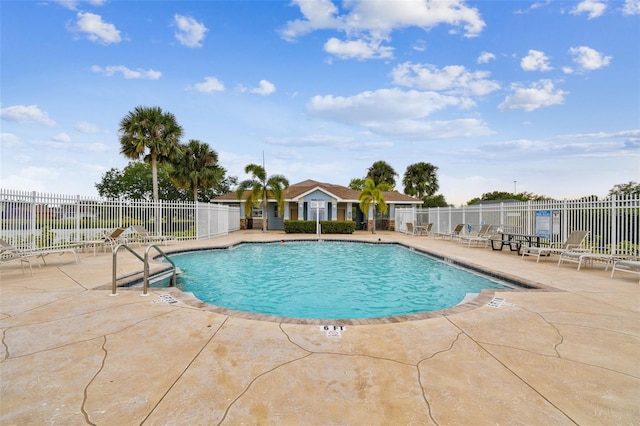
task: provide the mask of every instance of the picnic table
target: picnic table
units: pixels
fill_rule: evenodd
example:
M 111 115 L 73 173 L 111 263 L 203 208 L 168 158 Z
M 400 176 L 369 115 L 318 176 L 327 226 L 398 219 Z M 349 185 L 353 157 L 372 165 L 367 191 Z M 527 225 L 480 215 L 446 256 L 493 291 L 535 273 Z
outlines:
M 502 239 L 491 239 L 491 246 L 493 250 L 502 250 L 505 245 L 508 245 L 511 251 L 515 251 L 519 253 L 523 244 L 530 246 L 540 247 L 541 239 L 542 237 L 538 235 L 515 233 L 508 233 L 504 232 L 500 234 Z

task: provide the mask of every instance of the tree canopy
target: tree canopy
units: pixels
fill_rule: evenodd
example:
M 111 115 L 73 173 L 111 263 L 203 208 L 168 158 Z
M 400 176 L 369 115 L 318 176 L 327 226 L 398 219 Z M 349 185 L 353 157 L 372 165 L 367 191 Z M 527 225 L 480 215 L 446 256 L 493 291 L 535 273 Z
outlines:
M 130 159 L 136 160 L 142 158 L 151 165 L 153 194 L 153 198 L 156 202 L 159 198 L 158 185 L 158 164 L 174 158 L 180 151 L 180 141 L 183 131 L 182 127 L 178 124 L 174 115 L 168 112 L 163 112 L 160 107 L 153 107 L 137 106 L 134 110 L 129 112 L 120 122 L 119 131 L 121 147 L 121 153 Z
M 621 196 L 640 195 L 640 184 L 634 181 L 630 181 L 630 182 L 622 184 L 617 184 L 609 191 L 608 195 L 611 196 L 615 195 L 616 196 Z
M 236 198 L 241 199 L 245 196 L 245 215 L 250 217 L 253 206 L 262 204 L 263 213 L 262 228 L 263 232 L 267 231 L 267 205 L 269 195 L 275 199 L 278 207 L 278 216 L 284 213 L 284 193 L 289 186 L 289 180 L 284 176 L 279 174 L 268 176 L 264 167 L 256 164 L 250 164 L 245 167 L 245 173 L 250 174 L 252 177 L 239 183 L 236 192 Z M 249 191 L 246 196 L 245 191 Z
M 375 222 L 376 208 L 377 206 L 382 213 L 386 213 L 388 209 L 383 193 L 385 191 L 391 191 L 393 188 L 386 182 L 375 183 L 373 179 L 367 178 L 363 189 L 358 198 L 360 210 L 368 217 L 369 208 L 373 206 L 373 223 L 372 232 L 375 233 Z
M 225 169 L 218 165 L 218 156 L 217 152 L 211 149 L 209 145 L 198 140 L 191 139 L 187 144 L 182 146 L 181 152 L 172 163 L 173 167 L 170 176 L 175 185 L 179 188 L 191 190 L 194 201 L 198 200 L 198 189 L 202 189 L 206 190 L 212 187 L 218 182 L 224 180 Z
M 153 195 L 151 166 L 141 161 L 132 161 L 122 169 L 112 168 L 103 174 L 100 182 L 94 184 L 101 197 L 110 198 L 125 198 L 147 200 L 153 200 Z M 169 164 L 161 164 L 158 170 L 159 192 L 160 200 L 185 201 L 192 200 L 192 195 L 190 191 L 176 187 L 172 180 L 173 167 Z M 208 202 L 219 196 L 230 192 L 237 183 L 237 177 L 225 177 L 207 189 L 199 192 L 198 197 L 199 201 Z
M 383 182 L 390 186 L 392 191 L 395 186 L 396 182 L 395 177 L 398 175 L 393 168 L 393 167 L 384 161 L 380 160 L 373 163 L 371 167 L 368 169 L 366 178 L 372 179 L 376 185 Z

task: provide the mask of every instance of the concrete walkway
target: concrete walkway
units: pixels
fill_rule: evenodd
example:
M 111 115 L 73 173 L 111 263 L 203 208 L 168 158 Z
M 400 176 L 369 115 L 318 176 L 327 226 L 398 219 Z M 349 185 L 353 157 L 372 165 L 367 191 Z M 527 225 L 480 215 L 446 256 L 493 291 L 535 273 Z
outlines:
M 110 253 L 82 253 L 79 265 L 68 254 L 47 256 L 48 265 L 23 274 L 18 262 L 1 265 L 0 275 L 0 326 L 3 334 L 0 356 L 0 424 L 5 425 L 140 425 L 565 425 L 640 425 L 640 295 L 638 277 L 621 274 L 612 280 L 600 265 L 578 271 L 572 263 L 558 267 L 553 260 L 522 259 L 511 252 L 462 246 L 453 242 L 387 232 L 362 233 L 342 238 L 367 240 L 400 241 L 442 256 L 546 286 L 547 290 L 507 291 L 486 294 L 471 304 L 412 321 L 358 322 L 344 326 L 339 337 L 329 337 L 321 324 L 302 324 L 270 318 L 265 320 L 213 310 L 174 289 L 151 289 L 149 297 L 141 297 L 140 289 L 118 289 L 118 296 L 110 297 L 112 258 Z M 165 248 L 167 252 L 188 247 L 224 246 L 238 241 L 273 240 L 301 237 L 255 231 L 243 231 L 215 239 L 179 243 Z M 140 261 L 124 251 L 118 257 L 118 276 L 140 269 Z

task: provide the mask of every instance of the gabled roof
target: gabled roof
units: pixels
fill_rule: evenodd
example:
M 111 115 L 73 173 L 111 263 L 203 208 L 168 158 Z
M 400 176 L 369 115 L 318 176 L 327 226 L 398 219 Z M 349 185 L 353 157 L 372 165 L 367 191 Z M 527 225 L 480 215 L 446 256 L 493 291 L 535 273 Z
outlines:
M 319 190 L 337 199 L 341 202 L 358 202 L 360 191 L 353 190 L 347 187 L 339 185 L 319 182 L 312 180 L 307 180 L 291 185 L 285 192 L 285 201 L 296 201 L 305 196 L 317 190 Z M 383 194 L 387 202 L 413 204 L 422 204 L 422 201 L 407 195 L 394 191 L 385 191 Z M 239 201 L 236 196 L 235 192 L 231 192 L 215 198 L 213 202 L 220 202 Z

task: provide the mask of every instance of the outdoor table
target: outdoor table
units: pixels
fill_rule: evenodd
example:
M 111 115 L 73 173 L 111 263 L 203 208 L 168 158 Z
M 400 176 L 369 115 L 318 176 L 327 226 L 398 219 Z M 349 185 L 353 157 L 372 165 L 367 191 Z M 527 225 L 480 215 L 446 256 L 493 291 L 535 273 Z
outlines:
M 511 251 L 516 251 L 519 253 L 522 245 L 526 244 L 530 246 L 540 247 L 540 242 L 542 237 L 538 235 L 534 235 L 517 233 L 501 233 L 501 239 L 491 239 L 491 246 L 493 250 L 502 250 L 505 245 L 509 246 Z

